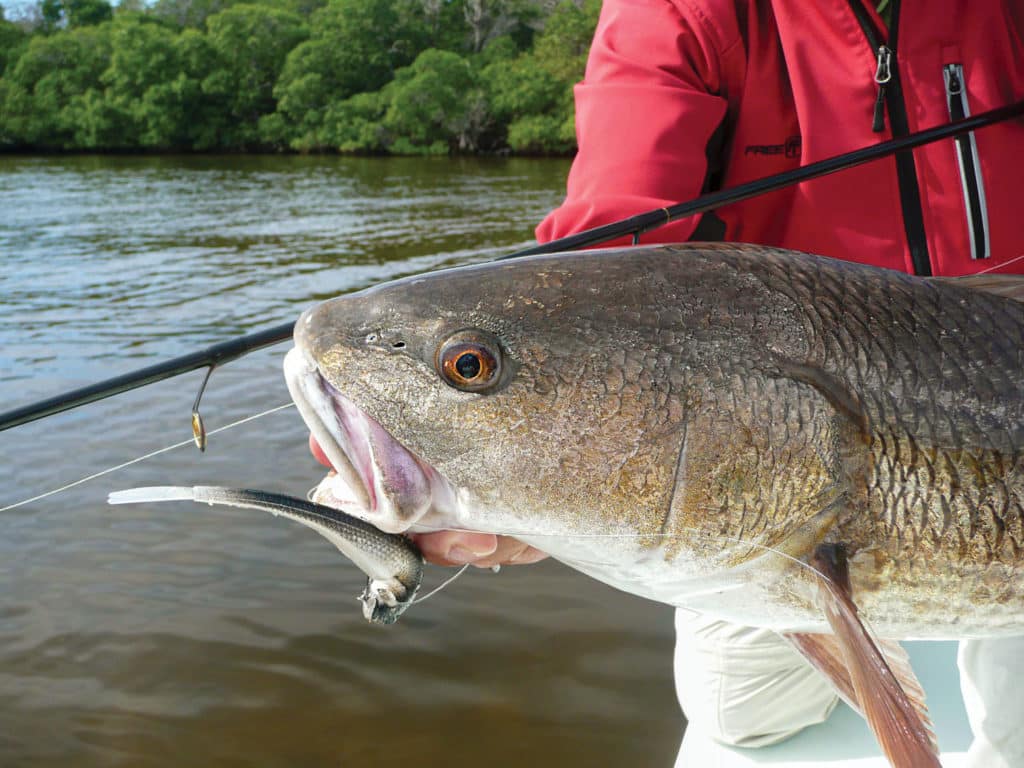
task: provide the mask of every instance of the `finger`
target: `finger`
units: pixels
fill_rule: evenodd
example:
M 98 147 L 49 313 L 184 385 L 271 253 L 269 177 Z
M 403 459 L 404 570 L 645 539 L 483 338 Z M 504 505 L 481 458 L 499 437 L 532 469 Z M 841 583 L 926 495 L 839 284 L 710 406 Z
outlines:
M 510 559 L 510 564 L 518 565 L 533 564 L 549 557 L 548 554 L 528 544 L 524 549 Z
M 462 565 L 493 554 L 498 545 L 497 538 L 494 534 L 474 533 L 455 531 L 442 531 L 433 533 L 416 535 L 412 537 L 428 562 L 440 565 Z
M 493 553 L 473 561 L 473 565 L 481 568 L 492 567 L 497 565 L 522 564 L 534 563 L 547 557 L 545 553 L 515 538 L 506 536 L 498 536 L 497 547 Z
M 429 563 L 449 566 L 470 563 L 478 567 L 491 567 L 498 565 L 534 563 L 547 557 L 545 553 L 512 537 L 452 531 L 445 531 L 437 533 L 420 534 L 413 537 Z

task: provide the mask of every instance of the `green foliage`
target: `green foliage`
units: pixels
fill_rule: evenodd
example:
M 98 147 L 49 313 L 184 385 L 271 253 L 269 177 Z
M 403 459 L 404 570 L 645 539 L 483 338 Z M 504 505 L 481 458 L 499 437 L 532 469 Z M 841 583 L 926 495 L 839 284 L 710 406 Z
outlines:
M 71 148 L 79 145 L 76 136 L 90 92 L 102 89 L 100 77 L 109 63 L 111 46 L 109 24 L 72 30 L 49 36 L 34 37 L 11 70 L 4 75 L 3 103 L 0 107 L 1 128 L 5 141 L 39 148 Z
M 289 52 L 306 39 L 308 32 L 301 18 L 293 13 L 265 6 L 240 3 L 207 19 L 208 39 L 213 55 L 213 65 L 202 83 L 202 90 L 220 107 L 216 129 L 219 137 L 218 145 L 228 149 L 242 149 L 261 146 L 259 127 L 260 118 L 276 111 L 274 87 Z
M 32 107 L 28 94 L 22 89 L 16 86 L 8 79 L 0 78 L 0 150 L 12 147 L 20 147 L 27 146 L 27 115 L 32 113 Z
M 534 27 L 542 17 L 542 9 L 539 4 L 525 0 L 460 0 L 465 21 L 468 28 L 468 46 L 470 51 L 474 53 L 480 52 L 488 42 L 500 36 L 508 36 L 516 41 L 518 48 L 523 49 L 529 47 L 534 31 Z
M 44 31 L 53 31 L 63 22 L 64 10 L 62 0 L 42 0 L 39 7 Z
M 27 43 L 27 35 L 21 28 L 5 19 L 2 5 L 0 8 L 0 76 L 3 75 L 9 63 L 13 63 L 18 59 Z
M 509 123 L 522 116 L 544 114 L 557 106 L 566 86 L 547 71 L 537 66 L 535 62 L 526 56 L 517 59 L 496 61 L 483 69 L 483 78 L 487 85 L 487 92 L 494 118 L 503 123 Z
M 400 69 L 385 92 L 388 105 L 382 125 L 397 138 L 389 149 L 395 154 L 446 154 L 450 151 L 472 151 L 476 149 L 484 120 L 483 92 L 478 86 L 478 76 L 465 59 L 453 52 L 430 49 L 423 52 L 410 67 Z
M 387 105 L 381 92 L 369 92 L 359 94 L 330 106 L 325 119 L 325 139 L 340 152 L 358 154 L 374 154 L 386 151 L 388 143 L 388 137 L 382 123 Z
M 207 98 L 201 88 L 212 52 L 206 42 L 193 31 L 186 35 L 177 35 L 170 28 L 128 15 L 112 24 L 112 54 L 110 64 L 101 79 L 105 87 L 101 103 L 96 104 L 92 113 L 95 117 L 84 140 L 85 145 L 95 147 L 164 149 L 200 141 L 194 130 L 197 117 L 214 117 L 203 110 Z
M 113 7 L 105 0 L 68 0 L 65 4 L 68 25 L 72 27 L 95 25 L 113 18 Z
M 154 17 L 178 27 L 203 28 L 208 18 L 226 9 L 230 4 L 229 0 L 157 0 L 152 7 L 151 13 Z
M 406 3 L 399 6 L 408 15 L 417 17 L 425 35 L 424 48 L 434 48 L 457 51 L 462 51 L 466 38 L 466 33 L 461 0 L 420 0 L 419 3 Z
M 130 15 L 140 17 L 145 16 L 147 8 L 145 0 L 119 0 L 114 10 L 115 16 L 121 16 Z
M 149 15 L 177 28 L 186 28 L 203 29 L 207 19 L 241 2 L 269 7 L 289 12 L 306 19 L 316 10 L 324 5 L 326 0 L 157 0 L 151 6 Z M 126 2 L 146 4 L 145 0 L 119 0 L 118 11 Z
M 518 119 L 508 126 L 508 144 L 516 152 L 532 154 L 558 153 L 567 153 L 575 147 L 574 122 L 571 115 L 567 118 L 560 115 L 529 115 Z
M 216 59 L 212 44 L 207 36 L 196 30 L 186 29 L 175 38 L 176 55 L 181 68 L 173 83 L 174 92 L 181 105 L 181 115 L 183 122 L 180 130 L 185 139 L 174 146 L 202 150 L 220 149 L 220 128 L 224 119 L 222 105 L 204 87 L 204 82 L 210 75 Z
M 394 0 L 329 0 L 328 4 L 313 15 L 311 22 L 312 36 L 289 53 L 274 93 L 278 100 L 279 119 L 264 122 L 265 131 L 271 129 L 294 149 L 305 150 L 323 149 L 335 143 L 324 130 L 326 115 L 332 106 L 357 93 L 378 90 L 391 79 L 396 68 L 411 62 L 428 36 L 422 18 L 409 14 L 401 15 Z
M 38 0 L 36 29 L 27 31 L 0 18 L 0 148 L 134 150 L 272 150 L 436 154 L 489 151 L 568 152 L 574 148 L 572 85 L 581 78 L 600 0 L 565 1 L 554 7 L 550 0 L 156 0 L 122 0 L 114 13 L 108 0 Z
M 484 68 L 483 75 L 493 116 L 498 123 L 507 128 L 506 144 L 514 151 L 524 153 L 570 153 L 575 146 L 574 109 L 571 94 L 572 85 L 583 78 L 587 54 L 600 9 L 600 0 L 586 0 L 581 7 L 567 0 L 555 8 L 531 51 L 515 59 L 496 57 Z
M 68 28 L 96 25 L 110 20 L 113 16 L 113 8 L 107 0 L 41 0 L 40 11 L 44 26 L 48 31 L 52 31 L 65 24 Z
M 536 41 L 533 54 L 539 66 L 562 82 L 575 83 L 582 79 L 587 56 L 600 10 L 600 0 L 585 0 L 578 5 L 570 0 L 563 0 L 547 20 L 543 32 Z

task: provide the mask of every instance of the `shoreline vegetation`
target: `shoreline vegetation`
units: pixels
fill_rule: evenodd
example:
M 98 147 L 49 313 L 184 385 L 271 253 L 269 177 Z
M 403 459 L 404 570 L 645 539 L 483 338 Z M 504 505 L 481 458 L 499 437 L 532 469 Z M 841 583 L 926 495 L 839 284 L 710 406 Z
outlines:
M 162 0 L 123 0 L 115 8 L 106 0 L 41 0 L 12 21 L 0 10 L 0 152 L 223 153 L 334 153 L 358 155 L 566 155 L 575 150 L 572 86 L 581 79 L 601 0 Z

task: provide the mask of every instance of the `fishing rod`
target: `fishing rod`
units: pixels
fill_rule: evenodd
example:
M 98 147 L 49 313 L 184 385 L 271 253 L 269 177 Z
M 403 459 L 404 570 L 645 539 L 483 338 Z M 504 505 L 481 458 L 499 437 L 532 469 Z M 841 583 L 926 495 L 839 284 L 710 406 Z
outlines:
M 707 212 L 723 206 L 836 172 L 943 139 L 958 136 L 1024 114 L 1024 100 L 932 128 L 839 155 L 798 168 L 699 196 L 692 200 L 657 209 L 499 257 L 505 259 L 574 250 L 604 243 L 625 236 L 632 236 L 635 245 L 640 235 L 678 219 Z M 200 450 L 205 449 L 205 430 L 199 410 L 199 402 L 214 368 L 249 353 L 291 339 L 294 327 L 293 321 L 215 344 L 200 350 L 13 409 L 0 414 L 0 432 L 5 430 L 198 369 L 208 369 L 192 410 L 192 422 L 195 441 Z

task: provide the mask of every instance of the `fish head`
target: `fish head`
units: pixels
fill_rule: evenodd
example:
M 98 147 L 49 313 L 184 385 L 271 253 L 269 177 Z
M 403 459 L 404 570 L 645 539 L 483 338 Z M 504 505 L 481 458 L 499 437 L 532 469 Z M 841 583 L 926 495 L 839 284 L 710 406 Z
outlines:
M 647 305 L 658 302 L 659 283 L 626 259 L 605 261 L 597 272 L 589 255 L 561 255 L 483 264 L 408 278 L 330 300 L 306 311 L 299 319 L 285 369 L 291 392 L 313 433 L 338 473 L 321 486 L 317 501 L 348 510 L 390 533 L 434 527 L 463 527 L 492 532 L 583 531 L 624 521 L 652 529 L 667 510 L 685 405 L 682 392 L 672 392 L 665 350 L 647 342 L 656 323 L 636 309 L 638 291 Z

